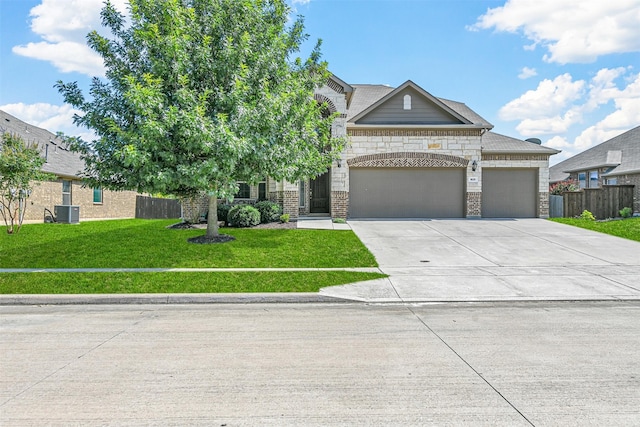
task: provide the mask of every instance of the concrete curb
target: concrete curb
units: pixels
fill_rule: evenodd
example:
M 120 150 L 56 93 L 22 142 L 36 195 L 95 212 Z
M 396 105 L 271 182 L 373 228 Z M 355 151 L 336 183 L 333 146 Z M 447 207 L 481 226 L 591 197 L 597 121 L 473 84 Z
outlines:
M 313 293 L 242 293 L 238 294 L 110 294 L 58 295 L 42 294 L 30 295 L 26 294 L 6 295 L 0 295 L 0 306 L 19 305 L 94 305 L 139 304 L 225 304 L 282 303 L 327 303 L 354 302 L 349 300 Z

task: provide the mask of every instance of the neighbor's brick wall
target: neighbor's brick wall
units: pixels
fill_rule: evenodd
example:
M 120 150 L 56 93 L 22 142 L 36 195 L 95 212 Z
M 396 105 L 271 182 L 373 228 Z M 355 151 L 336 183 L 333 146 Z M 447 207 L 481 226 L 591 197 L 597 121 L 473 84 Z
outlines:
M 103 202 L 99 204 L 93 203 L 93 189 L 89 187 L 83 187 L 80 180 L 72 180 L 71 204 L 80 206 L 80 221 L 92 219 L 135 218 L 136 197 L 137 193 L 132 191 L 119 191 L 103 190 Z M 24 221 L 35 222 L 44 221 L 45 207 L 54 213 L 54 205 L 62 205 L 62 180 L 43 182 L 35 184 L 31 195 L 27 201 L 27 208 Z

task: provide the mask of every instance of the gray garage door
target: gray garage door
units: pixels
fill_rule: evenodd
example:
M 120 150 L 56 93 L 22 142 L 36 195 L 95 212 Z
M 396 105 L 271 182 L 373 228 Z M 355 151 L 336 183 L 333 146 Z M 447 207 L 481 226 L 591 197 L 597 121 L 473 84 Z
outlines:
M 349 216 L 353 218 L 460 218 L 464 217 L 465 211 L 464 207 L 465 203 L 465 170 L 456 168 L 352 168 L 350 171 Z
M 537 217 L 537 197 L 538 169 L 493 169 L 487 168 L 482 171 L 482 216 L 486 218 L 530 218 Z

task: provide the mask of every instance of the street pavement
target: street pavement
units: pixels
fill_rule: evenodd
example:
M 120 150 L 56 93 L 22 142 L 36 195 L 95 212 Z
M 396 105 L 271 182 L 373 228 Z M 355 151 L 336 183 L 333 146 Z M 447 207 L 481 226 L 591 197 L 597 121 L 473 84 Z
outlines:
M 352 220 L 347 223 L 377 259 L 381 271 L 391 276 L 386 279 L 321 289 L 322 295 L 359 301 L 376 302 L 494 301 L 580 300 L 640 300 L 640 242 L 634 241 L 540 219 L 506 219 L 502 220 Z
M 0 306 L 0 426 L 136 425 L 243 426 L 266 425 L 326 426 L 330 425 L 475 426 L 636 426 L 640 425 L 640 301 L 613 302 L 569 302 L 409 304 L 267 304 Z

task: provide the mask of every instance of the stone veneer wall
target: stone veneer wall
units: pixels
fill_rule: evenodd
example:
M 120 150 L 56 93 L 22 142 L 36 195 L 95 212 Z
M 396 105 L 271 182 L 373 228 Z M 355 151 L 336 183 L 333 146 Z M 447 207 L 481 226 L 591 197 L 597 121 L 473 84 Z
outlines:
M 543 154 L 482 154 L 481 168 L 538 168 L 538 218 L 549 218 L 549 155 Z
M 71 200 L 73 205 L 80 206 L 80 220 L 98 219 L 135 218 L 136 197 L 137 193 L 132 191 L 119 191 L 103 190 L 102 203 L 93 203 L 93 187 L 83 187 L 81 180 L 72 180 Z M 54 206 L 62 204 L 62 180 L 36 183 L 30 196 L 27 200 L 27 208 L 25 214 L 25 222 L 44 222 L 45 207 L 54 213 Z
M 467 216 L 472 217 L 479 217 L 478 206 L 481 202 L 480 191 L 481 172 L 479 168 L 473 172 L 471 165 L 472 161 L 481 162 L 481 130 L 439 130 L 417 129 L 348 129 L 349 143 L 342 157 L 346 159 L 348 167 L 343 166 L 342 184 L 339 189 L 348 193 L 349 187 L 349 176 L 348 169 L 352 167 L 466 167 L 466 178 L 477 178 L 477 183 L 467 182 L 467 204 L 466 208 Z
M 549 208 L 550 198 L 550 194 L 547 190 L 547 192 L 539 192 L 538 195 L 539 199 L 538 214 L 540 218 L 549 218 Z

